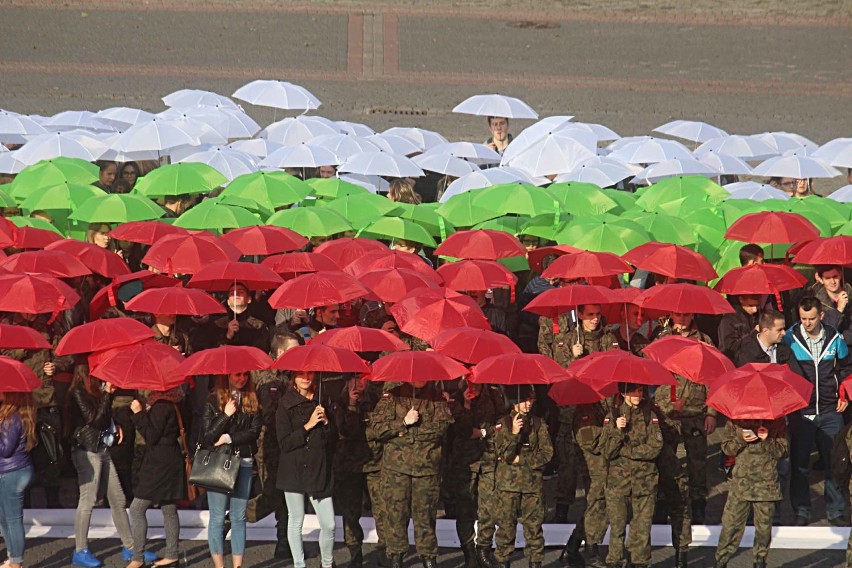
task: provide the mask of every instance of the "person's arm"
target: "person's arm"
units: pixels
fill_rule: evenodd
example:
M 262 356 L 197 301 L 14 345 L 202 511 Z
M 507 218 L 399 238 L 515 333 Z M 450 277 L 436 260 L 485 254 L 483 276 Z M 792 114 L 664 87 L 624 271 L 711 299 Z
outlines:
M 308 432 L 304 427 L 307 422 L 298 421 L 294 421 L 290 409 L 279 403 L 279 405 L 276 415 L 276 433 L 278 437 L 279 445 L 282 453 L 291 452 L 306 445 L 307 441 Z
M 783 418 L 773 422 L 768 428 L 769 433 L 766 439 L 760 442 L 767 445 L 767 450 L 771 457 L 777 461 L 787 457 L 788 453 L 788 445 L 786 424 Z
M 553 320 L 542 315 L 539 319 L 539 329 L 537 345 L 539 353 L 553 359 L 554 356 L 552 348 L 553 340 Z
M 229 432 L 231 439 L 231 443 L 236 446 L 241 446 L 256 443 L 259 437 L 263 423 L 261 414 L 259 411 L 252 414 L 248 414 L 250 421 L 247 428 L 236 432 Z
M 395 408 L 396 403 L 392 396 L 383 396 L 369 416 L 369 421 L 366 432 L 368 441 L 385 442 L 400 435 L 407 430 L 403 417 L 396 417 Z
M 203 416 L 202 423 L 203 424 L 201 442 L 202 446 L 209 447 L 213 446 L 225 432 L 230 422 L 231 418 L 219 410 L 212 402 L 208 400 Z
M 536 451 L 531 454 L 529 461 L 525 465 L 533 469 L 539 469 L 543 468 L 552 460 L 554 451 L 546 422 L 540 419 L 539 423 L 537 435 L 538 442 Z
M 720 445 L 722 451 L 725 455 L 732 456 L 738 455 L 747 448 L 748 444 L 742 437 L 741 432 L 730 420 L 725 427 Z
M 18 444 L 21 434 L 23 428 L 20 419 L 14 420 L 10 418 L 0 425 L 0 458 L 8 458 L 12 456 L 18 448 Z
M 176 417 L 174 407 L 170 404 L 155 404 L 147 411 L 143 410 L 137 413 L 132 414 L 132 419 L 137 431 L 141 434 L 147 445 L 155 445 L 162 439 L 170 414 Z

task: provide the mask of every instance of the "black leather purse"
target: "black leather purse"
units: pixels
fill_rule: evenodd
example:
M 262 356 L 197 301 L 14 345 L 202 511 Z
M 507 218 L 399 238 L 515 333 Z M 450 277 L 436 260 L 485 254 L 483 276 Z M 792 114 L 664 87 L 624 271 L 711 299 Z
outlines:
M 199 445 L 196 450 L 189 479 L 189 483 L 202 487 L 209 491 L 231 494 L 234 490 L 240 470 L 240 460 L 239 451 L 233 454 L 230 451 L 230 446 L 226 446 L 226 451 L 220 451 L 204 449 Z

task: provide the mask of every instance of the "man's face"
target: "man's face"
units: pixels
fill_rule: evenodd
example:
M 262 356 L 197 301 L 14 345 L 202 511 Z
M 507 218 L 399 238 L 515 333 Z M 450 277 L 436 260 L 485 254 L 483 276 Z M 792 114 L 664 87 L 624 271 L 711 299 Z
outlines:
M 746 266 L 757 265 L 761 265 L 765 263 L 765 258 L 762 256 L 758 256 L 747 261 Z
M 840 270 L 836 269 L 831 269 L 824 272 L 819 278 L 825 287 L 826 291 L 830 293 L 839 293 L 842 289 L 842 276 Z
M 816 308 L 806 311 L 799 307 L 799 313 L 800 321 L 806 332 L 815 334 L 819 332 L 820 327 L 823 316 L 823 313 Z
M 339 305 L 335 305 L 331 306 L 327 306 L 316 309 L 316 319 L 326 326 L 332 327 L 337 325 L 340 314 L 340 309 Z
M 774 321 L 771 327 L 761 329 L 761 338 L 765 345 L 776 345 L 781 343 L 786 334 L 785 323 L 784 319 L 779 318 Z
M 227 299 L 228 305 L 233 311 L 238 312 L 244 310 L 251 301 L 251 299 L 248 291 L 243 285 L 238 285 L 229 287 Z
M 627 304 L 625 321 L 631 330 L 640 327 L 640 308 L 633 304 Z
M 583 323 L 583 327 L 585 331 L 593 331 L 599 326 L 601 319 L 601 309 L 599 305 L 587 305 L 583 307 L 583 311 L 578 314 Z
M 493 117 L 489 119 L 489 129 L 495 141 L 504 141 L 508 135 L 509 125 L 508 119 L 501 117 Z
M 693 314 L 673 313 L 671 315 L 673 327 L 676 331 L 686 331 L 690 329 L 693 322 L 694 316 Z
M 760 300 L 760 296 L 750 295 L 739 296 L 739 302 L 743 310 L 746 314 L 753 315 L 757 313 L 759 309 Z
M 275 356 L 276 359 L 281 357 L 282 355 L 295 347 L 299 346 L 298 340 L 294 339 L 290 339 L 285 342 L 283 346 L 279 347 Z
M 522 235 L 520 240 L 527 252 L 530 252 L 537 249 L 539 245 L 539 238 L 531 235 Z

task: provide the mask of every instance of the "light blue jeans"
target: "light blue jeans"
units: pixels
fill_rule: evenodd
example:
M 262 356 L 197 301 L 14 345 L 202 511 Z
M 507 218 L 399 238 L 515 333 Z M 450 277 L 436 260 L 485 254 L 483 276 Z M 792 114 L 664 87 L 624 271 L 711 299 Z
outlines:
M 285 499 L 288 511 L 288 542 L 293 556 L 294 568 L 305 568 L 302 534 L 303 525 L 305 514 L 305 494 L 285 492 Z M 332 567 L 335 530 L 335 522 L 332 496 L 318 500 L 312 497 L 308 496 L 317 515 L 320 527 L 319 544 L 321 555 L 321 563 L 323 568 Z
M 23 506 L 24 494 L 33 477 L 33 468 L 30 464 L 23 468 L 0 474 L 0 531 L 6 543 L 10 564 L 22 564 L 25 545 L 25 533 L 23 523 Z
M 211 554 L 224 554 L 224 523 L 226 511 L 230 510 L 231 534 L 231 551 L 233 555 L 243 555 L 245 550 L 246 536 L 246 510 L 251 491 L 253 465 L 241 462 L 239 472 L 234 490 L 231 495 L 211 491 L 207 491 L 209 513 L 208 536 L 209 549 Z

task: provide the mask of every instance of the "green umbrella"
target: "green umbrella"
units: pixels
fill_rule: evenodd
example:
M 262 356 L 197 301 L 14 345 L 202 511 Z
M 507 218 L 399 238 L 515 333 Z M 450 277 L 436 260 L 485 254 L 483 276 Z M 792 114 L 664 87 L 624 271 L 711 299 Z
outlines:
M 658 209 L 661 204 L 683 198 L 692 197 L 711 202 L 712 205 L 720 202 L 731 195 L 728 191 L 708 178 L 701 176 L 678 176 L 664 179 L 644 190 L 636 201 L 637 205 L 648 211 Z
M 361 228 L 392 211 L 396 208 L 396 204 L 387 198 L 368 192 L 354 194 L 331 200 L 316 200 L 321 205 L 338 213 L 345 218 L 357 229 Z
M 564 210 L 575 215 L 599 215 L 617 209 L 619 204 L 605 193 L 601 188 L 591 183 L 573 182 L 551 184 L 547 189 L 559 198 L 564 205 Z
M 430 234 L 422 226 L 415 222 L 397 217 L 384 217 L 367 225 L 358 232 L 358 236 L 381 238 L 399 239 L 416 242 L 432 248 L 436 248 L 437 244 Z
M 523 183 L 509 183 L 496 185 L 476 191 L 473 201 L 473 205 L 495 211 L 498 216 L 512 214 L 534 216 L 547 213 L 553 213 L 561 210 L 562 204 L 556 194 L 546 189 Z
M 500 213 L 490 208 L 483 206 L 474 205 L 474 200 L 479 192 L 484 190 L 478 189 L 459 194 L 452 197 L 438 207 L 437 212 L 456 227 L 472 227 L 472 226 L 494 218 L 501 217 Z
M 92 197 L 102 197 L 109 194 L 94 186 L 90 185 L 83 185 L 64 182 L 53 186 L 40 188 L 32 192 L 21 204 L 21 209 L 28 212 L 36 210 L 66 210 L 71 211 L 75 210 L 83 203 Z
M 633 210 L 626 213 L 621 217 L 635 222 L 644 228 L 650 235 L 654 241 L 676 244 L 684 246 L 693 246 L 697 240 L 692 227 L 685 221 L 677 217 L 657 212 L 646 212 L 639 210 Z
M 9 194 L 2 190 L 0 190 L 0 207 L 17 207 L 17 203 L 12 198 Z
M 162 208 L 149 199 L 138 195 L 128 194 L 111 194 L 90 199 L 81 205 L 75 212 L 70 215 L 70 219 L 91 223 L 117 223 L 158 219 L 166 213 Z
M 759 203 L 759 210 L 797 213 L 809 219 L 814 215 L 828 222 L 832 230 L 836 230 L 850 220 L 849 212 L 844 205 L 821 197 L 811 196 L 804 198 L 796 198 L 788 200 L 776 199 L 770 199 Z M 827 204 L 832 202 L 835 206 Z
M 66 182 L 80 184 L 90 184 L 98 179 L 98 167 L 81 159 L 59 157 L 49 160 L 44 160 L 33 165 L 25 168 L 16 176 L 14 181 L 5 188 L 12 197 L 19 201 L 23 200 L 33 191 L 39 188 L 55 185 Z
M 695 209 L 684 214 L 681 218 L 691 226 L 697 241 L 694 249 L 712 261 L 719 257 L 718 248 L 725 242 L 724 234 L 728 227 L 722 207 L 704 207 Z
M 655 211 L 678 217 L 681 217 L 694 210 L 706 208 L 714 206 L 713 202 L 693 196 L 679 198 L 666 202 L 659 203 L 656 207 L 645 209 L 648 211 Z
M 31 227 L 54 232 L 60 235 L 65 236 L 56 226 L 49 222 L 39 218 L 19 216 L 11 216 L 6 218 L 18 227 Z
M 554 240 L 557 233 L 575 218 L 569 214 L 555 214 L 551 213 L 532 217 L 523 228 L 521 233 L 538 237 L 542 239 L 550 240 Z
M 274 214 L 267 220 L 267 224 L 285 227 L 295 231 L 308 238 L 316 236 L 329 236 L 353 230 L 352 226 L 343 216 L 327 207 L 296 207 L 279 211 Z
M 207 193 L 220 186 L 225 184 L 229 181 L 214 168 L 206 164 L 197 162 L 185 162 L 166 165 L 153 170 L 137 181 L 134 191 L 148 197 L 172 196 L 203 193 Z
M 472 229 L 487 229 L 501 231 L 514 235 L 518 235 L 522 234 L 522 230 L 529 222 L 531 218 L 524 216 L 503 216 L 480 223 L 472 227 Z
M 582 249 L 599 252 L 609 252 L 620 255 L 639 245 L 652 240 L 649 234 L 637 223 L 625 219 L 603 220 L 596 218 L 588 219 L 577 219 L 568 224 L 556 234 L 555 239 L 558 244 L 568 244 Z
M 835 231 L 834 235 L 852 236 L 852 221 L 849 221 L 840 227 Z
M 761 203 L 747 199 L 729 199 L 722 202 L 720 206 L 727 224 L 730 225 L 738 219 L 746 214 L 761 210 Z
M 435 208 L 427 204 L 419 204 L 395 203 L 394 209 L 385 215 L 389 217 L 398 217 L 415 222 L 423 227 L 431 236 L 443 239 L 448 235 L 455 232 L 455 227 L 439 214 Z
M 614 200 L 618 205 L 618 209 L 609 211 L 616 214 L 637 208 L 636 202 L 638 195 L 627 191 L 609 188 L 606 188 L 601 190 L 606 196 Z
M 269 210 L 274 210 L 300 202 L 314 193 L 311 186 L 299 179 L 282 171 L 261 171 L 239 176 L 232 181 L 224 190 L 221 195 L 226 196 L 234 195 L 240 197 L 251 199 Z
M 255 226 L 262 224 L 257 216 L 246 209 L 240 207 L 218 203 L 207 200 L 180 215 L 173 225 L 194 230 L 208 230 L 220 233 L 227 229 L 232 229 Z
M 265 207 L 261 204 L 249 198 L 245 198 L 240 196 L 230 195 L 228 196 L 220 195 L 216 197 L 204 201 L 208 201 L 225 205 L 240 207 L 249 211 L 254 214 L 258 215 L 263 220 L 265 220 L 273 214 L 273 211 Z
M 332 198 L 335 199 L 354 195 L 371 194 L 371 192 L 362 186 L 336 178 L 313 178 L 306 181 L 318 197 Z

